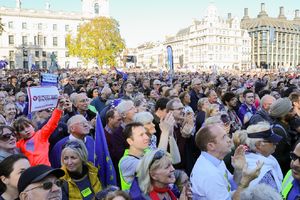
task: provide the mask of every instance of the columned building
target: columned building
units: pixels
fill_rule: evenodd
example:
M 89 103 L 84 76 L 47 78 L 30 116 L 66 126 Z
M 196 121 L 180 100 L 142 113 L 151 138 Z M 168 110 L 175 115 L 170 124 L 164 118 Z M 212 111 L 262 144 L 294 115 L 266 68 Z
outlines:
M 16 0 L 16 7 L 14 8 L 0 7 L 0 16 L 5 29 L 0 36 L 0 59 L 8 61 L 10 69 L 19 68 L 30 68 L 33 64 L 37 67 L 48 68 L 51 64 L 51 60 L 56 59 L 59 66 L 63 68 L 72 67 L 81 67 L 82 61 L 78 58 L 70 57 L 66 45 L 66 35 L 70 33 L 75 37 L 80 24 L 99 16 L 104 16 L 109 17 L 109 7 L 108 0 L 81 0 L 82 7 L 82 11 L 78 13 L 74 12 L 68 12 L 54 11 L 50 9 L 50 4 L 46 2 L 46 8 L 43 10 L 23 9 L 21 5 L 21 0 Z
M 295 10 L 295 16 L 293 20 L 288 20 L 284 13 L 284 7 L 280 7 L 278 17 L 269 17 L 266 11 L 264 2 L 261 5 L 261 10 L 257 17 L 258 18 L 250 18 L 248 15 L 248 8 L 244 8 L 244 16 L 241 21 L 241 28 L 247 29 L 250 35 L 251 39 L 251 65 L 253 66 L 272 69 L 275 69 L 283 67 L 293 67 L 300 64 L 300 23 L 299 10 Z

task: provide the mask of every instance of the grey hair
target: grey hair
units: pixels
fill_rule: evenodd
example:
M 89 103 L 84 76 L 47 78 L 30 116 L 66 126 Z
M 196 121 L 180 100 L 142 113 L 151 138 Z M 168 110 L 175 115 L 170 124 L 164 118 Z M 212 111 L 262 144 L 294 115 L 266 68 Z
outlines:
M 150 168 L 151 167 L 152 169 L 155 168 L 159 167 L 160 162 L 153 162 L 154 156 L 158 151 L 162 151 L 161 149 L 157 149 L 148 153 L 144 156 L 143 157 L 139 164 L 137 168 L 137 174 L 139 186 L 141 190 L 144 194 L 148 194 L 149 193 L 151 189 L 151 185 Z M 166 156 L 171 160 L 169 156 L 170 155 L 166 153 L 166 155 L 162 157 L 164 157 Z M 151 165 L 152 163 L 152 167 Z
M 221 115 L 216 115 L 214 116 L 209 117 L 205 120 L 204 124 L 207 125 L 218 124 L 222 124 L 223 126 L 223 123 L 221 119 Z
M 133 118 L 134 123 L 135 122 L 139 122 L 143 124 L 144 125 L 153 121 L 154 117 L 153 116 L 150 112 L 138 112 L 140 113 L 136 113 Z
M 261 98 L 260 103 L 261 107 L 267 99 L 274 99 L 274 102 L 276 100 L 273 96 L 266 94 L 268 95 L 265 95 Z
M 254 200 L 252 199 L 259 200 L 282 200 L 282 198 L 278 192 L 276 191 L 271 187 L 265 184 L 258 184 L 252 187 L 248 188 L 247 188 L 243 191 L 242 191 L 240 196 L 240 200 Z
M 67 127 L 69 131 L 71 127 L 71 126 L 76 123 L 80 120 L 82 120 L 86 121 L 86 120 L 83 115 L 78 114 L 73 116 L 67 121 Z
M 122 100 L 118 105 L 116 108 L 116 109 L 118 112 L 118 113 L 122 115 L 123 114 L 128 111 L 128 108 L 129 110 L 131 106 L 135 106 L 134 105 L 133 101 L 129 100 Z
M 259 132 L 269 130 L 271 127 L 269 123 L 267 122 L 259 122 L 256 124 L 248 126 L 247 130 L 246 130 L 248 135 L 249 134 L 250 134 Z M 251 150 L 256 151 L 256 146 L 255 144 L 260 141 L 263 141 L 263 139 L 257 138 L 258 139 L 252 138 L 247 137 L 247 138 L 246 142 L 250 149 Z
M 83 141 L 77 139 L 73 139 L 68 141 L 67 141 L 64 148 L 62 149 L 61 156 L 61 165 L 63 165 L 63 160 L 64 154 L 66 150 L 71 150 L 75 152 L 83 163 L 87 163 L 88 161 L 88 154 L 87 149 Z M 74 142 L 78 144 L 78 147 L 74 147 L 73 145 L 70 144 L 74 143 Z

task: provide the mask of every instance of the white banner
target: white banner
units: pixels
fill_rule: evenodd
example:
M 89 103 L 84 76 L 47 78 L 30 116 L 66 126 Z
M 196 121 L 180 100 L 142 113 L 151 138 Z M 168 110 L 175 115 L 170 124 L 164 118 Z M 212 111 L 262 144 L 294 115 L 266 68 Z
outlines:
M 48 87 L 31 87 L 27 88 L 27 90 L 29 101 L 29 113 L 45 109 L 52 108 L 56 107 L 57 105 L 59 94 L 57 87 L 50 86 Z

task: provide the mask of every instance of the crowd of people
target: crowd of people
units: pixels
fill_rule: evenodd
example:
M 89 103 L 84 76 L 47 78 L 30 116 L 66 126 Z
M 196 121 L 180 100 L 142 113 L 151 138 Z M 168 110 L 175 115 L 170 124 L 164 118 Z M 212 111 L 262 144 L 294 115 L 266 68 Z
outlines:
M 0 80 L 0 200 L 62 199 L 141 200 L 187 200 L 270 199 L 275 200 L 280 199 L 295 200 L 300 198 L 300 92 L 300 76 L 296 74 L 280 73 L 239 73 L 179 72 L 172 74 L 165 72 L 121 72 L 113 70 L 106 72 L 83 70 L 59 70 L 57 86 L 60 94 L 56 107 L 30 112 L 28 88 L 41 85 L 40 71 L 28 73 L 24 71 L 7 71 Z M 99 138 L 96 137 L 98 117 L 103 128 L 105 137 L 102 143 L 108 150 L 107 161 L 111 160 L 112 166 L 102 162 L 103 167 L 96 164 Z M 109 168 L 115 175 L 109 184 L 105 182 L 99 170 Z

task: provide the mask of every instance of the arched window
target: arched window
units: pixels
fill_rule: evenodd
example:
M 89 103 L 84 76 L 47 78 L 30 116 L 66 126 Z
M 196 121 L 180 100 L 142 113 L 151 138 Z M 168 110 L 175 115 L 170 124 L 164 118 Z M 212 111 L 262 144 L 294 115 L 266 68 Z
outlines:
M 94 12 L 95 14 L 99 14 L 99 5 L 100 4 L 96 3 L 94 5 Z

